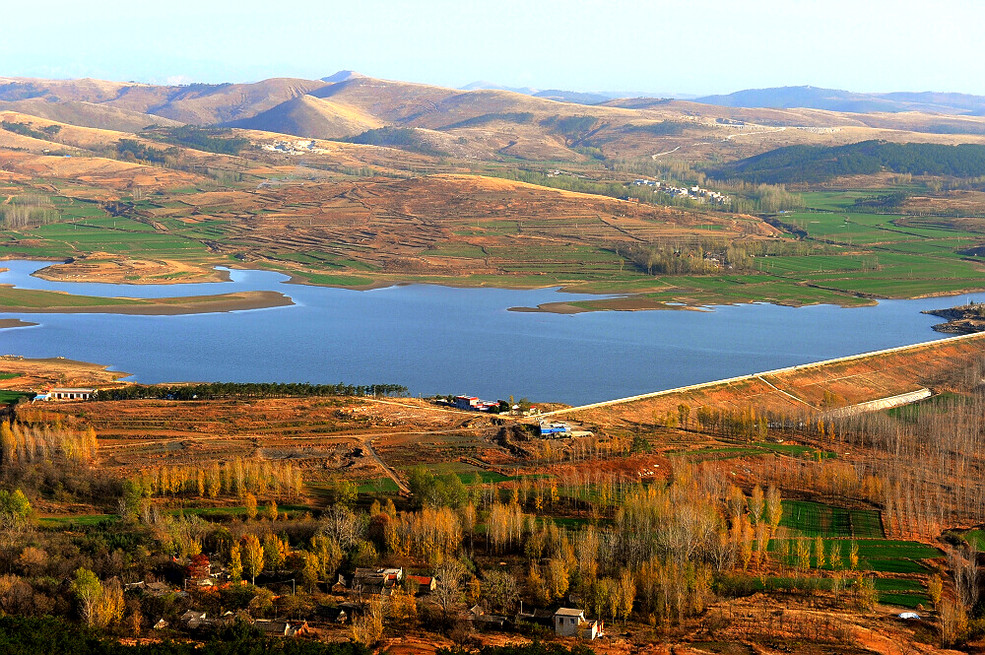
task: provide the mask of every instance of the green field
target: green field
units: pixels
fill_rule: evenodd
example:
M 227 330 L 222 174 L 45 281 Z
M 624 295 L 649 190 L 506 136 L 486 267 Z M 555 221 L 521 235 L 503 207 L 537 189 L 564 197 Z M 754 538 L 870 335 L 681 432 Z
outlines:
M 784 500 L 780 525 L 793 538 L 821 538 L 826 552 L 830 552 L 832 542 L 837 542 L 841 550 L 842 568 L 847 568 L 851 543 L 858 545 L 859 570 L 886 573 L 926 573 L 930 570 L 923 561 L 941 557 L 941 551 L 934 547 L 918 542 L 886 539 L 879 512 L 875 510 L 842 508 L 812 501 Z M 832 568 L 828 561 L 824 568 Z M 812 567 L 817 562 L 812 557 Z
M 885 537 L 878 510 L 850 510 L 810 501 L 784 500 L 780 525 L 800 536 L 809 537 L 871 539 L 881 539 Z
M 9 390 L 0 390 L 0 404 L 10 404 L 15 403 L 20 399 L 25 397 L 30 398 L 35 394 Z
M 917 580 L 893 578 L 875 578 L 875 587 L 878 594 L 879 602 L 886 604 L 915 609 L 918 605 L 929 606 L 931 602 L 924 585 Z

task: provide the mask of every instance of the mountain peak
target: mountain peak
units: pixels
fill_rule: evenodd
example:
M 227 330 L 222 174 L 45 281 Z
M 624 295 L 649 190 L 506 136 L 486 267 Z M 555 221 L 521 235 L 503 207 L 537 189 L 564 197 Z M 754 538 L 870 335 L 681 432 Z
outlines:
M 350 70 L 341 70 L 327 77 L 321 78 L 321 81 L 332 83 L 344 82 L 350 79 L 361 77 L 365 77 L 364 75 Z

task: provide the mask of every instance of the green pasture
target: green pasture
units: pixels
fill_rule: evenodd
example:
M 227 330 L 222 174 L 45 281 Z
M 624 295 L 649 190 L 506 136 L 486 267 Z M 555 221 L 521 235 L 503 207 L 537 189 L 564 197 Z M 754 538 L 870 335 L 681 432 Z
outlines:
M 18 289 L 7 287 L 0 287 L 0 307 L 35 308 L 40 309 L 54 307 L 91 307 L 133 305 L 143 304 L 142 301 L 129 299 L 74 295 L 50 291 Z
M 189 507 L 171 510 L 169 514 L 176 515 L 193 515 L 208 518 L 241 517 L 246 515 L 247 511 L 246 506 L 238 506 L 236 507 Z M 301 514 L 312 509 L 306 505 L 286 504 L 277 506 L 278 513 Z M 257 516 L 266 517 L 269 511 L 269 505 L 257 505 Z

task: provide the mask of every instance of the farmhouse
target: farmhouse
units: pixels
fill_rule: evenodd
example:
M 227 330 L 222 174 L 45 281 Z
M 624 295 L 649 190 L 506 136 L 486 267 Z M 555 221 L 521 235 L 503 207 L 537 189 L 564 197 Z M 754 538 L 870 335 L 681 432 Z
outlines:
M 578 636 L 589 640 L 593 640 L 604 635 L 603 622 L 596 620 L 589 620 L 585 617 L 584 610 L 568 608 L 559 608 L 554 614 L 554 624 L 555 634 L 559 636 Z

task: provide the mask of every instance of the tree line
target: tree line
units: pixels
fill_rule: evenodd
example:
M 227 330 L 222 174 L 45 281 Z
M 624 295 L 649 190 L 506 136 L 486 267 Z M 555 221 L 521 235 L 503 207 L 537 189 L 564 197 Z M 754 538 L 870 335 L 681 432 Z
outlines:
M 231 155 L 237 155 L 251 142 L 247 138 L 231 136 L 231 130 L 222 128 L 203 128 L 191 125 L 185 125 L 177 127 L 166 128 L 146 133 L 152 138 L 156 138 L 166 142 L 212 153 Z
M 748 182 L 777 184 L 796 183 L 816 183 L 847 175 L 871 175 L 885 170 L 901 174 L 939 176 L 964 178 L 982 176 L 985 172 L 985 146 L 976 144 L 947 145 L 922 143 L 895 143 L 874 140 L 840 146 L 795 145 L 784 147 L 708 170 L 712 176 L 722 179 L 735 178 Z
M 95 400 L 121 400 L 144 399 L 179 400 L 208 400 L 226 398 L 317 397 L 348 396 L 386 396 L 403 395 L 407 393 L 407 388 L 402 385 L 391 384 L 349 385 L 344 383 L 334 384 L 290 383 L 256 383 L 215 382 L 189 385 L 130 385 L 118 388 L 101 390 Z

